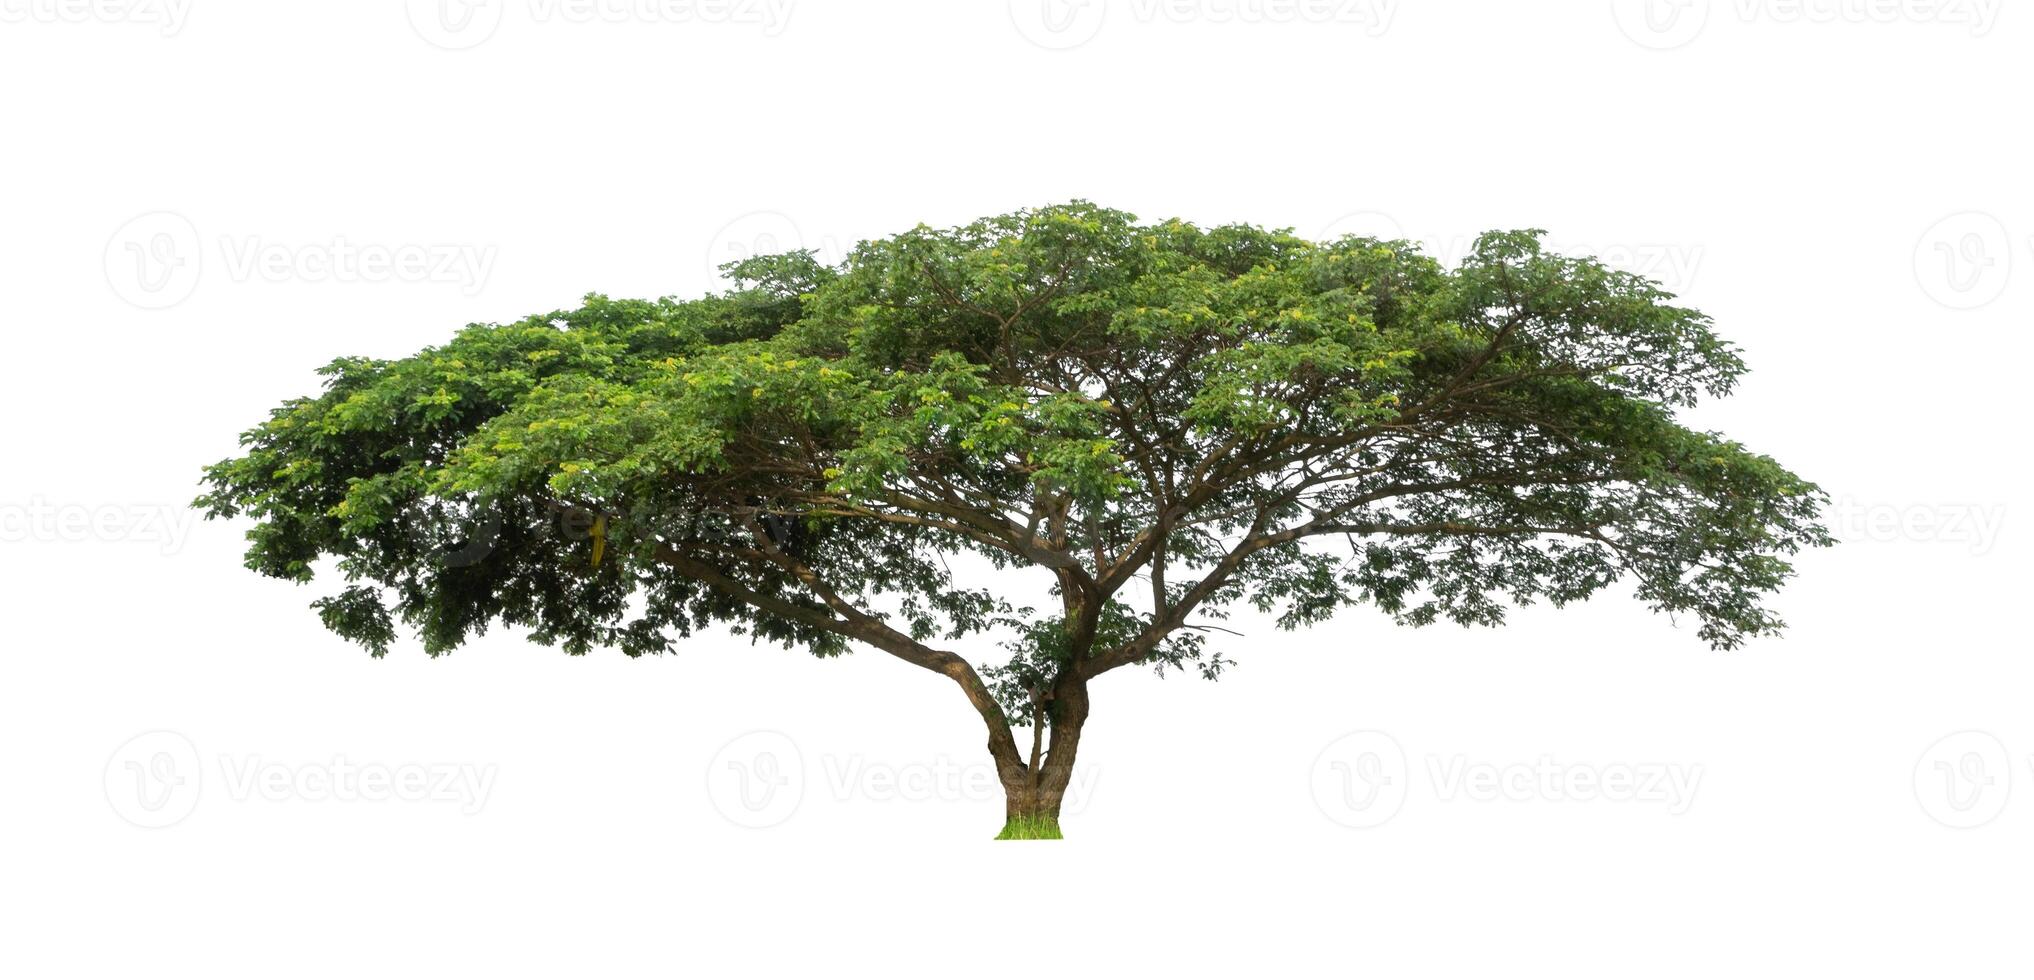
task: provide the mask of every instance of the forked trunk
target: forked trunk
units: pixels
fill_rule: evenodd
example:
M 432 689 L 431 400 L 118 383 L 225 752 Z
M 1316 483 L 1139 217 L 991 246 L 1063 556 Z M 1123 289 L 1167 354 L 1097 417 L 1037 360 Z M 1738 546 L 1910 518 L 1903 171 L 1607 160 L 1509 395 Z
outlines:
M 1057 800 L 1046 803 L 1037 792 L 1025 787 L 1011 788 L 1006 786 L 1006 822 L 997 840 L 1059 839 L 1063 837 L 1058 821 L 1060 804 Z
M 1005 779 L 1006 823 L 997 839 L 1062 839 L 1059 818 L 1067 788 L 1071 783 L 1081 730 L 1088 715 L 1089 705 L 1084 681 L 1066 680 L 1055 688 L 1050 713 L 1051 742 L 1049 751 L 1036 770 L 1026 769 L 1014 779 Z

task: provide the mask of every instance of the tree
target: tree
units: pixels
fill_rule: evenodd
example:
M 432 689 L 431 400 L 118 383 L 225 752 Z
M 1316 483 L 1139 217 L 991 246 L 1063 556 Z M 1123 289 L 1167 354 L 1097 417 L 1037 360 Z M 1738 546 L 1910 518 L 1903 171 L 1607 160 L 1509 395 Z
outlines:
M 329 555 L 349 585 L 315 605 L 327 627 L 384 655 L 404 621 L 434 656 L 499 622 L 578 655 L 600 645 L 642 656 L 712 624 L 829 658 L 861 643 L 953 680 L 981 720 L 1007 800 L 1005 837 L 1055 837 L 1096 678 L 1132 665 L 1217 676 L 1230 662 L 1211 641 L 1212 620 L 1245 601 L 1294 629 L 1363 603 L 1408 623 L 1498 624 L 1509 605 L 1580 600 L 1620 580 L 1655 611 L 1693 614 L 1703 640 L 1724 649 L 1783 625 L 1761 602 L 1792 574 L 1789 555 L 1830 540 L 1819 519 L 1825 495 L 1766 456 L 1677 422 L 1676 410 L 1729 391 L 1745 368 L 1734 349 L 1649 280 L 1541 250 L 1538 232 L 1487 233 L 1453 270 L 1404 243 L 1351 237 L 1323 244 L 1256 227 L 1155 223 L 1079 201 L 863 243 L 837 268 L 800 251 L 730 264 L 734 290 L 696 300 L 619 301 L 592 294 L 580 309 L 463 329 L 450 342 L 401 360 L 342 358 L 325 367 L 323 393 L 286 402 L 241 438 L 245 453 L 207 468 L 207 516 L 251 515 L 249 568 L 301 582 Z M 997 584 L 963 588 L 947 569 L 962 554 L 987 560 Z M 979 666 L 948 648 L 969 639 L 1001 660 Z M 1028 572 L 1043 609 L 1005 599 Z

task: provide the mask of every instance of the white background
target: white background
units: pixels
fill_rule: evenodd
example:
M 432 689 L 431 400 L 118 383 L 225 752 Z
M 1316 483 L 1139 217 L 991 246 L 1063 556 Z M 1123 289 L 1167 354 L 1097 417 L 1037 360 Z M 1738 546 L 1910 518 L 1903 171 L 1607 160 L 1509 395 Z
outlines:
M 527 0 L 473 5 L 211 2 L 97 6 L 0 0 L 0 290 L 9 324 L 1 367 L 0 576 L 7 639 L 0 661 L 0 972 L 16 976 L 828 975 L 969 976 L 1218 975 L 2027 975 L 2034 734 L 2023 610 L 2029 558 L 2024 422 L 2034 250 L 2025 103 L 2034 19 L 1995 3 L 1768 2 L 1542 3 L 932 2 L 580 9 Z M 404 356 L 461 326 L 574 306 L 581 295 L 693 295 L 716 286 L 709 267 L 751 249 L 803 245 L 834 254 L 862 238 L 1078 197 L 1157 218 L 1405 235 L 1452 255 L 1483 228 L 1545 227 L 1552 242 L 1650 273 L 1713 316 L 1754 367 L 1739 395 L 1697 416 L 1828 487 L 1844 545 L 1809 557 L 1779 602 L 1791 632 L 1724 655 L 1618 593 L 1566 611 L 1532 609 L 1501 630 L 1401 630 L 1368 611 L 1295 635 L 1247 620 L 1223 682 L 1119 672 L 1098 683 L 1066 842 L 1003 845 L 978 722 L 948 682 L 871 651 L 830 662 L 711 634 L 667 658 L 567 657 L 502 631 L 436 662 L 407 640 L 381 662 L 321 631 L 301 589 L 241 569 L 241 524 L 192 522 L 199 470 L 335 355 Z M 1545 760 L 1570 775 L 1693 774 L 1692 797 L 1580 800 L 1521 782 L 1492 797 L 1452 778 Z M 768 756 L 780 765 L 768 807 L 748 810 L 727 781 Z M 321 781 L 350 769 L 431 782 L 353 799 Z M 1365 809 L 1336 792 L 1349 771 L 1384 789 Z M 347 254 L 422 257 L 425 266 L 351 265 Z

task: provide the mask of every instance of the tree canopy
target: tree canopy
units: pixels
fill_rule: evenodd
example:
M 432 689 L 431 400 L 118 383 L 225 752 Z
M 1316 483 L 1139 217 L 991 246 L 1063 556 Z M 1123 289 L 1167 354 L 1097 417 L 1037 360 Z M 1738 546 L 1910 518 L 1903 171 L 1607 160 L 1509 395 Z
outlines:
M 317 604 L 326 626 L 383 654 L 406 623 L 436 655 L 499 622 L 579 654 L 599 645 L 645 655 L 712 623 L 830 657 L 859 641 L 958 679 L 987 719 L 1006 776 L 1001 715 L 1035 718 L 1070 686 L 1127 664 L 1218 673 L 1228 661 L 1205 621 L 1246 602 L 1291 629 L 1366 604 L 1408 623 L 1498 624 L 1512 605 L 1575 602 L 1620 581 L 1655 610 L 1691 616 L 1703 640 L 1724 649 L 1782 626 L 1764 600 L 1791 575 L 1789 555 L 1826 541 L 1818 488 L 1737 442 L 1683 425 L 1675 411 L 1730 391 L 1745 365 L 1707 320 L 1643 278 L 1543 249 L 1537 231 L 1486 233 L 1454 269 L 1405 242 L 1352 237 L 1323 243 L 1243 224 L 1204 228 L 1074 202 L 861 243 L 836 267 L 798 251 L 729 265 L 735 289 L 698 299 L 616 300 L 591 294 L 578 309 L 465 328 L 446 343 L 400 360 L 343 358 L 325 366 L 323 392 L 284 403 L 242 438 L 244 453 L 206 470 L 208 515 L 252 517 L 247 565 L 263 574 L 304 581 L 329 556 L 349 587 Z M 947 561 L 958 554 L 1047 572 L 1054 585 L 1025 606 L 995 582 L 957 583 Z M 978 672 L 946 647 L 972 637 L 1001 651 Z

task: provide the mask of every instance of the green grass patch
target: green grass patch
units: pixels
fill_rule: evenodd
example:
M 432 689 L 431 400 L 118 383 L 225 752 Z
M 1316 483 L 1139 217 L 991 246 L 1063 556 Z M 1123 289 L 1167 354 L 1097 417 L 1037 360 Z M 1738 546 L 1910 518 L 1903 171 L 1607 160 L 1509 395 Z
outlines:
M 1009 819 L 996 840 L 1053 840 L 1064 839 L 1056 817 L 1040 815 L 1021 815 Z

